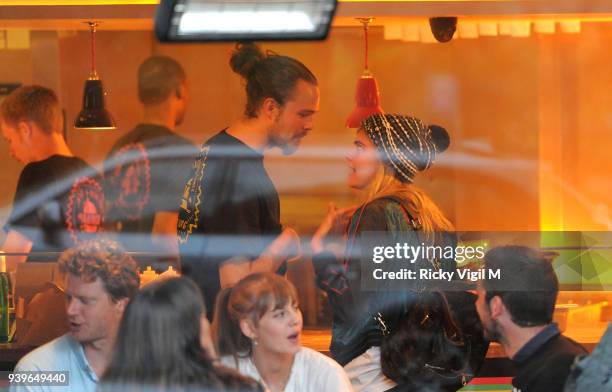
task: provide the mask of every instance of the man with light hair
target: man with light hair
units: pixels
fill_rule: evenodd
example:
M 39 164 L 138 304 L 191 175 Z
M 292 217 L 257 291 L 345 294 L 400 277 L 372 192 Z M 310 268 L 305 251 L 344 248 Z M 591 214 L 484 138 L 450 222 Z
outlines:
M 4 138 L 9 142 L 11 156 L 25 165 L 19 177 L 11 213 L 4 228 L 7 233 L 6 239 L 1 249 L 7 253 L 22 254 L 7 256 L 8 270 L 14 270 L 21 261 L 56 261 L 58 253 L 80 241 L 85 236 L 97 233 L 101 227 L 104 202 L 102 187 L 96 179 L 97 175 L 94 169 L 81 158 L 74 156 L 63 135 L 63 115 L 57 95 L 51 90 L 42 86 L 32 85 L 18 88 L 0 103 L 0 124 Z M 35 252 L 47 252 L 44 254 L 35 254 Z
M 99 379 L 104 372 L 111 358 L 114 342 L 121 318 L 129 301 L 138 291 L 140 281 L 137 264 L 123 249 L 119 244 L 106 240 L 90 240 L 64 252 L 59 259 L 60 270 L 66 277 L 66 310 L 70 332 L 34 350 L 21 359 L 14 370 L 15 374 L 31 371 L 36 372 L 66 372 L 68 385 L 62 386 L 31 386 L 11 384 L 10 392 L 38 392 L 67 391 L 94 392 Z

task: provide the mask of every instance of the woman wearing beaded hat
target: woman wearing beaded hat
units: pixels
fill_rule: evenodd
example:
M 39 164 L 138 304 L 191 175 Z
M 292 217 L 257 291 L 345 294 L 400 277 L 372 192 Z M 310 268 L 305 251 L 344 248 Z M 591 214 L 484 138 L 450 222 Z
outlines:
M 359 255 L 363 232 L 385 232 L 398 242 L 410 238 L 429 245 L 454 245 L 454 236 L 444 234 L 452 232 L 453 226 L 431 199 L 413 184 L 415 175 L 431 166 L 439 153 L 447 149 L 450 143 L 449 135 L 442 127 L 425 125 L 417 118 L 399 115 L 377 114 L 366 119 L 358 130 L 350 153 L 347 158 L 349 168 L 348 185 L 365 193 L 367 198 L 358 208 L 336 209 L 333 205 L 312 239 L 313 259 L 319 287 L 326 292 L 334 313 L 331 348 L 332 355 L 345 369 L 356 391 L 377 391 L 400 387 L 410 378 L 420 378 L 432 385 L 436 383 L 437 375 L 434 371 L 432 377 L 392 371 L 398 367 L 410 369 L 440 369 L 441 377 L 449 376 L 458 385 L 467 373 L 463 358 L 466 340 L 463 325 L 472 321 L 454 323 L 446 296 L 412 291 L 363 291 Z M 449 270 L 455 269 L 455 260 L 439 258 L 426 261 L 427 268 Z M 399 339 L 407 329 L 424 332 L 410 341 L 425 343 L 418 347 Z M 473 303 L 468 303 L 468 309 L 459 310 L 478 320 Z M 434 352 L 447 349 L 453 352 L 434 358 Z M 415 325 L 416 313 L 423 315 Z M 460 307 L 465 307 L 465 301 L 460 301 Z M 454 296 L 465 298 L 464 293 Z

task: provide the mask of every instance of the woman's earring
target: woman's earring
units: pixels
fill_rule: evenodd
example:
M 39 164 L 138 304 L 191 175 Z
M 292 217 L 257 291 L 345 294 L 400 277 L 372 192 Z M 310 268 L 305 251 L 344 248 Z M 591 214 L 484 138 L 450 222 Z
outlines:
M 252 344 L 253 346 L 257 346 L 258 344 L 257 340 L 256 339 L 252 339 Z

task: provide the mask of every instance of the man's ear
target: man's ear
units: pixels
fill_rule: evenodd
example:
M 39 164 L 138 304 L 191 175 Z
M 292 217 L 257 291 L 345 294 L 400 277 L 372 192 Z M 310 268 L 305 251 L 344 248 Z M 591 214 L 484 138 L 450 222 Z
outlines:
M 17 125 L 17 130 L 21 138 L 28 141 L 31 140 L 32 135 L 34 130 L 34 125 L 32 122 L 28 121 L 20 121 Z
M 188 93 L 187 85 L 184 83 L 183 83 L 176 87 L 175 91 L 175 95 L 177 99 L 182 100 L 186 99 L 188 95 L 187 93 Z
M 261 106 L 260 111 L 260 115 L 262 115 L 266 118 L 275 121 L 279 115 L 281 111 L 281 107 L 279 103 L 274 99 L 270 97 L 264 99 Z
M 129 302 L 129 299 L 127 298 L 121 298 L 115 302 L 115 309 L 120 316 L 122 316 L 124 311 L 127 306 Z
M 501 316 L 507 312 L 506 308 L 500 296 L 493 296 L 489 302 L 489 306 L 491 318 L 495 320 L 499 319 Z
M 243 319 L 239 321 L 239 326 L 243 334 L 249 338 L 250 339 L 256 339 L 257 335 L 255 327 L 250 319 Z
M 183 81 L 176 86 L 174 88 L 173 92 L 168 96 L 167 100 L 175 99 L 180 101 L 184 99 L 186 95 L 186 85 Z

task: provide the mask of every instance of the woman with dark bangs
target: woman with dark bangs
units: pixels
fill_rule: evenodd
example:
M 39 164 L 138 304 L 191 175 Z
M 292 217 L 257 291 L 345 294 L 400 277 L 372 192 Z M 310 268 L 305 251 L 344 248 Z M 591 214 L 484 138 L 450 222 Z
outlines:
M 393 292 L 383 285 L 377 290 L 362 290 L 361 249 L 364 243 L 363 232 L 383 232 L 396 243 L 443 248 L 456 246 L 453 226 L 430 197 L 412 183 L 417 174 L 430 168 L 439 154 L 446 150 L 451 139 L 443 127 L 425 125 L 417 118 L 403 115 L 377 114 L 366 118 L 357 131 L 352 150 L 346 157 L 349 169 L 348 186 L 364 193 L 364 202 L 356 209 L 337 210 L 333 205 L 313 237 L 311 244 L 318 286 L 325 291 L 333 311 L 332 338 L 330 349 L 332 355 L 345 369 L 356 392 L 377 392 L 429 380 L 420 376 L 435 369 L 451 378 L 457 390 L 472 375 L 487 351 L 474 305 L 475 297 L 465 292 L 454 292 L 446 298 L 421 292 L 426 288 L 414 286 Z M 457 268 L 454 258 L 437 257 L 417 259 L 415 264 L 396 262 L 404 267 L 412 266 L 415 272 L 422 268 L 437 271 L 453 271 Z M 449 350 L 461 345 L 463 352 L 463 363 L 470 366 L 457 366 L 457 357 L 442 355 L 431 358 L 447 345 Z M 455 318 L 461 329 L 455 329 L 447 300 L 453 302 Z M 435 366 L 418 373 L 413 370 L 426 363 Z M 404 339 L 410 334 L 418 334 L 424 332 L 422 339 Z M 472 351 L 472 342 L 478 342 L 478 351 Z M 415 377 L 408 384 L 407 373 Z
M 271 392 L 337 392 L 352 391 L 350 383 L 341 366 L 326 356 L 311 349 L 301 346 L 302 317 L 295 288 L 288 280 L 273 273 L 257 273 L 244 278 L 234 287 L 221 292 L 217 300 L 213 333 L 222 364 L 234 368 L 244 375 L 251 377 L 260 382 Z
M 245 377 L 230 369 L 215 366 L 212 359 L 216 356 L 201 294 L 197 286 L 189 279 L 184 277 L 167 279 L 149 284 L 132 299 L 125 310 L 119 329 L 112 359 L 109 366 L 101 380 L 98 390 L 104 392 L 135 392 L 162 391 L 166 392 L 209 391 L 264 391 L 255 380 Z

